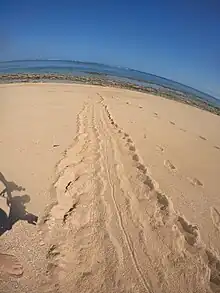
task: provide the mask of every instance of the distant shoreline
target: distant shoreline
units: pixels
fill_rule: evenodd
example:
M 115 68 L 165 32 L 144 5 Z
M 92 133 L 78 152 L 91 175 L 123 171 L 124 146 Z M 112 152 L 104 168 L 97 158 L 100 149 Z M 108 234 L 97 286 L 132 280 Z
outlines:
M 78 83 L 105 86 L 127 89 L 145 93 L 149 93 L 166 98 L 184 103 L 212 113 L 220 116 L 220 107 L 214 105 L 209 102 L 198 97 L 193 95 L 189 95 L 185 93 L 178 91 L 170 90 L 167 88 L 158 89 L 148 86 L 138 85 L 131 82 L 121 81 L 111 78 L 107 77 L 102 74 L 93 74 L 93 76 L 77 76 L 66 74 L 55 74 L 53 73 L 43 74 L 16 73 L 14 74 L 0 74 L 0 84 L 11 83 L 15 83 L 22 82 L 20 83 L 37 82 L 35 83 L 43 82 L 58 81 L 62 82 Z

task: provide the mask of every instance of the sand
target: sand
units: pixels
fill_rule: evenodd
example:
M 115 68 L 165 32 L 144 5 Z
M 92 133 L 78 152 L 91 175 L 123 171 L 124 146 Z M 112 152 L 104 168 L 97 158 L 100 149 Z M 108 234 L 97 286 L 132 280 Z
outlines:
M 0 274 L 0 292 L 185 292 L 220 292 L 220 188 L 218 184 L 220 171 L 220 117 L 184 104 L 154 96 L 121 89 L 105 88 L 87 85 L 55 84 L 24 84 L 0 85 L 0 171 L 6 183 L 0 183 L 0 193 L 5 190 L 12 195 L 13 216 L 14 220 L 11 229 L 1 234 L 0 253 L 14 255 L 23 267 L 23 276 L 16 278 L 3 268 Z M 5 199 L 1 198 L 0 208 L 8 215 L 9 211 Z M 34 216 L 39 218 L 35 226 Z

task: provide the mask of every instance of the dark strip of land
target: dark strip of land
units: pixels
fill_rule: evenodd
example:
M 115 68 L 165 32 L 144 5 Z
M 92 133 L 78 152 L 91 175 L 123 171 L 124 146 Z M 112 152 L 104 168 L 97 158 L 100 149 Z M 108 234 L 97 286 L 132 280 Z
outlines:
M 184 103 L 212 113 L 220 116 L 220 107 L 213 105 L 210 101 L 202 99 L 198 96 L 192 95 L 171 89 L 164 88 L 162 87 L 158 89 L 148 86 L 140 85 L 130 82 L 113 79 L 109 78 L 104 75 L 99 74 L 91 76 L 77 76 L 66 74 L 54 74 L 56 73 L 40 74 L 18 73 L 16 74 L 0 74 L 0 83 L 7 83 L 30 82 L 48 82 L 53 81 L 58 82 L 79 83 L 120 88 L 132 90 L 161 96 L 166 98 Z

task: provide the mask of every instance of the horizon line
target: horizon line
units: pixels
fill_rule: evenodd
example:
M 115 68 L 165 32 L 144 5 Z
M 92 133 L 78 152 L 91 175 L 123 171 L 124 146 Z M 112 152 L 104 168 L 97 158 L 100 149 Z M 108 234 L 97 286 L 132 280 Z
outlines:
M 161 76 L 136 69 L 119 65 L 110 65 L 105 63 L 101 63 L 93 61 L 87 61 L 68 59 L 50 58 L 46 59 L 42 58 L 37 58 L 33 59 L 24 59 L 6 60 L 0 61 L 0 65 L 2 63 L 12 62 L 16 62 L 35 61 L 62 61 L 75 62 L 91 64 L 95 64 L 102 65 L 115 68 L 120 68 L 128 70 L 134 71 L 145 74 L 151 75 L 156 77 L 161 78 L 165 80 L 173 82 L 180 85 L 185 86 L 191 89 L 199 92 L 202 94 L 204 94 L 216 100 L 216 98 L 219 102 L 220 98 L 219 96 L 219 98 L 203 91 L 188 85 L 181 82 L 176 81 L 169 78 L 168 78 Z

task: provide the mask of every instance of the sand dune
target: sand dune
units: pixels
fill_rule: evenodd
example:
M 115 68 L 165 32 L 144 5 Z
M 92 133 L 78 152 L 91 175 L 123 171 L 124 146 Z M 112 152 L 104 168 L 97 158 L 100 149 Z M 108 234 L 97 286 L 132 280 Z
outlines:
M 70 85 L 29 85 L 20 87 L 8 86 L 11 90 L 24 91 L 25 87 L 41 91 L 44 97 L 53 86 L 54 92 L 45 103 L 53 103 L 53 97 L 60 101 L 68 96 L 72 98 L 68 106 L 79 108 L 77 116 L 72 116 L 72 123 L 76 125 L 75 136 L 55 164 L 55 177 L 50 182 L 48 197 L 36 206 L 36 210 L 43 210 L 37 229 L 29 230 L 29 226 L 20 227 L 30 231 L 37 240 L 42 242 L 43 249 L 39 251 L 41 257 L 33 256 L 37 263 L 35 270 L 38 282 L 28 292 L 56 292 L 220 292 L 220 264 L 219 249 L 220 207 L 219 196 L 220 189 L 217 183 L 220 166 L 219 137 L 220 118 L 209 113 L 158 97 L 128 91 L 87 86 Z M 22 277 L 16 290 L 27 288 L 30 284 Z M 41 170 L 43 163 L 36 169 L 37 177 L 42 179 Z M 64 136 L 70 136 L 68 131 Z

